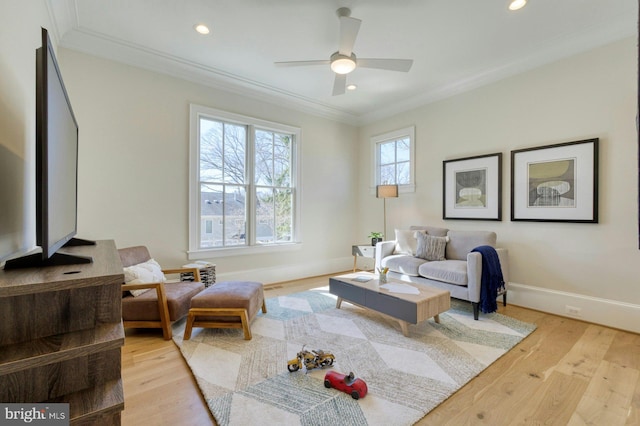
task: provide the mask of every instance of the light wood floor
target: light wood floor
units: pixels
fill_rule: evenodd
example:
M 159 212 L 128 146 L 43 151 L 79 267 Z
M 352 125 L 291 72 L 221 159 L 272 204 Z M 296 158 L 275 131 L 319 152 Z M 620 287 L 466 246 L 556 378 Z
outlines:
M 640 425 L 640 335 L 617 330 L 509 305 L 505 307 L 499 306 L 499 312 L 518 319 L 537 324 L 537 330 L 420 421 L 418 425 L 595 425 L 599 426 Z M 173 342 L 163 340 L 160 330 L 128 330 L 122 354 L 122 372 L 126 404 L 121 418 L 123 426 L 151 425 L 198 426 L 215 424 L 187 364 Z M 265 287 L 267 298 L 328 285 L 328 275 Z

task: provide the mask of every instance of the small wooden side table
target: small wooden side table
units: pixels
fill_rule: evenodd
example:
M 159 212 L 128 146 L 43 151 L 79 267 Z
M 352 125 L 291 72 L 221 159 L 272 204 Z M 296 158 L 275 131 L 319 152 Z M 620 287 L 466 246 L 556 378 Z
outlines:
M 357 259 L 360 255 L 360 257 L 365 257 L 375 259 L 375 246 L 367 245 L 352 245 L 352 254 L 354 258 L 353 272 L 355 272 L 357 267 Z
M 197 262 L 186 265 L 183 265 L 183 268 L 198 268 L 200 272 L 200 280 L 205 286 L 207 288 L 216 283 L 216 264 L 212 264 L 207 262 Z M 181 273 L 180 276 L 181 281 L 194 281 L 194 273 L 188 272 L 186 273 Z

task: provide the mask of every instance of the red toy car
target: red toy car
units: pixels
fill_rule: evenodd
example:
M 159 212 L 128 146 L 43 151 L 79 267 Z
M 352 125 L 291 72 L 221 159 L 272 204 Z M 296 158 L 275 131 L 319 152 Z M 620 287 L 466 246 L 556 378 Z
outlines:
M 355 399 L 363 398 L 367 394 L 368 390 L 366 383 L 361 378 L 355 378 L 353 372 L 351 372 L 347 375 L 334 371 L 328 371 L 325 376 L 324 382 L 325 388 L 331 388 L 331 387 L 349 394 Z

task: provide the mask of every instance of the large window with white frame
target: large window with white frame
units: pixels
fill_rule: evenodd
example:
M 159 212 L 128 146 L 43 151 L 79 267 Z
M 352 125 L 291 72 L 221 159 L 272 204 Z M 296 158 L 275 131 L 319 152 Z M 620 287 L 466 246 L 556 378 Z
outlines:
M 209 251 L 237 254 L 299 242 L 298 226 L 300 210 L 299 206 L 298 147 L 301 129 L 196 105 L 191 105 L 190 146 L 190 221 L 189 258 L 205 257 Z
M 405 128 L 372 137 L 371 141 L 374 163 L 372 181 L 374 187 L 378 185 L 389 184 L 397 184 L 401 192 L 413 191 L 415 188 L 415 126 Z

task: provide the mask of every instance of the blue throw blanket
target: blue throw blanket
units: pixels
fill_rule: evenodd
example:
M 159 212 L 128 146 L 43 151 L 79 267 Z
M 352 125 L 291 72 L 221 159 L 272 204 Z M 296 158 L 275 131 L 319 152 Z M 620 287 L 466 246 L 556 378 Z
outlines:
M 497 304 L 496 299 L 500 290 L 504 290 L 504 280 L 498 255 L 496 251 L 493 247 L 486 245 L 473 248 L 472 252 L 479 252 L 482 256 L 482 265 L 481 288 L 479 307 L 483 313 L 490 313 L 497 311 Z

